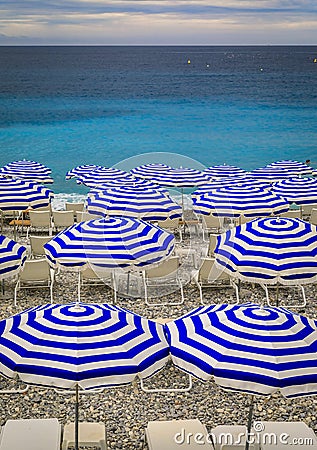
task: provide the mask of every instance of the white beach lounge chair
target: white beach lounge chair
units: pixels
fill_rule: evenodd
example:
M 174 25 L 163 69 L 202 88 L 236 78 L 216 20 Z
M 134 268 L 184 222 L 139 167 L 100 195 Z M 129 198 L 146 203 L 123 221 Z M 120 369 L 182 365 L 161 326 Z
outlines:
M 73 211 L 53 211 L 53 221 L 54 229 L 57 231 L 61 229 L 64 229 L 74 224 L 74 216 Z
M 179 237 L 179 242 L 182 242 L 182 230 L 183 224 L 182 226 L 180 218 L 176 218 L 172 219 L 168 218 L 167 219 L 158 221 L 157 224 L 160 228 L 167 230 L 175 234 L 177 233 Z
M 91 267 L 88 267 L 83 270 L 79 272 L 78 289 L 78 298 L 80 302 L 81 296 L 81 288 L 85 286 L 101 286 L 110 285 L 113 291 L 114 299 L 115 304 L 117 300 L 117 285 L 116 281 L 115 272 L 109 269 L 109 271 L 100 273 L 96 273 Z
M 50 292 L 51 303 L 53 303 L 53 295 L 54 273 L 53 269 L 49 265 L 46 259 L 42 258 L 42 259 L 27 260 L 24 265 L 22 269 L 19 273 L 17 282 L 14 291 L 14 304 L 16 307 L 17 301 L 17 297 L 18 291 L 22 288 L 31 288 L 36 289 L 42 287 L 49 288 Z
M 100 219 L 103 217 L 101 216 L 92 214 L 86 211 L 77 211 L 76 214 L 76 222 L 80 222 L 92 220 L 96 219 Z
M 30 235 L 29 238 L 32 258 L 40 257 L 44 257 L 45 256 L 44 245 L 52 239 L 52 237 L 50 236 L 40 236 Z
M 61 434 L 61 426 L 56 418 L 50 419 L 31 419 L 11 420 L 7 420 L 3 428 L 0 444 L 0 450 L 60 450 Z
M 281 289 L 286 290 L 298 289 L 299 292 L 303 300 L 303 302 L 299 304 L 294 304 L 292 303 L 288 305 L 284 301 L 282 306 L 286 307 L 295 308 L 303 308 L 306 306 L 307 302 L 306 296 L 305 289 L 303 285 L 296 285 L 290 286 L 278 284 L 273 285 L 269 285 L 262 283 L 259 285 L 264 289 L 267 303 L 268 305 L 273 307 L 275 306 L 279 306 L 279 294 Z M 269 292 L 270 288 L 273 292 L 274 289 L 274 294 L 272 295 L 276 298 L 273 304 L 272 299 L 271 300 Z
M 30 221 L 30 225 L 27 230 L 27 238 L 28 238 L 30 230 L 32 229 L 39 230 L 47 230 L 49 235 L 52 235 L 52 227 L 51 212 L 46 210 L 42 211 L 30 210 L 29 213 Z
M 148 422 L 145 432 L 147 442 L 149 450 L 178 450 L 182 448 L 187 448 L 193 450 L 197 450 L 201 449 L 208 450 L 213 450 L 213 446 L 209 443 L 207 428 L 197 419 L 190 419 L 188 420 L 156 421 L 152 421 Z
M 74 220 L 76 219 L 76 213 L 84 211 L 85 207 L 85 203 L 83 202 L 79 202 L 75 203 L 65 202 L 65 210 L 67 211 L 71 211 L 73 212 Z
M 224 229 L 224 218 L 222 217 L 218 217 L 211 214 L 207 215 L 197 215 L 198 219 L 201 224 L 201 228 L 204 241 L 208 241 L 208 237 L 209 233 L 220 233 L 225 230 Z
M 78 440 L 79 446 L 84 447 L 96 447 L 102 450 L 108 450 L 107 444 L 105 424 L 100 422 L 101 423 L 87 422 L 80 422 L 78 429 Z M 67 450 L 69 446 L 74 447 L 75 441 L 75 426 L 74 422 L 65 425 L 63 432 L 63 440 L 61 450 Z
M 203 298 L 203 289 L 208 287 L 211 288 L 230 288 L 234 289 L 236 298 L 236 303 L 239 303 L 239 292 L 238 287 L 226 272 L 216 266 L 215 262 L 215 258 L 207 257 L 202 260 L 202 263 L 198 271 L 195 275 L 193 279 L 195 283 L 199 290 L 200 300 L 202 304 L 205 304 Z
M 183 286 L 182 281 L 179 275 L 179 269 L 178 271 L 180 265 L 179 256 L 173 256 L 159 264 L 158 266 L 151 269 L 146 270 L 142 272 L 145 300 L 146 304 L 155 306 L 167 304 L 171 305 L 175 305 L 184 303 L 184 297 Z M 161 302 L 149 302 L 149 295 L 148 291 L 150 287 L 168 286 L 175 285 L 180 289 L 181 299 L 179 302 L 167 302 L 169 303 Z M 160 290 L 160 294 L 163 295 L 162 293 Z
M 317 208 L 313 208 L 311 211 L 310 222 L 311 224 L 316 225 L 317 225 Z

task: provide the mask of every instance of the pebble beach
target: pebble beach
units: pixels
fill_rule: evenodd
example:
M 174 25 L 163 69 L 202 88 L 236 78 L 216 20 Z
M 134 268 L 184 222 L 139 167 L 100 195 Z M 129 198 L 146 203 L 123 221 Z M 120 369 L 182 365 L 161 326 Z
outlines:
M 212 381 L 205 383 L 193 378 L 193 388 L 188 392 L 144 392 L 137 380 L 131 385 L 106 389 L 103 392 L 80 396 L 79 421 L 103 422 L 106 427 L 108 448 L 120 450 L 147 449 L 144 431 L 148 421 L 156 420 L 189 419 L 197 418 L 206 426 L 208 431 L 218 425 L 225 424 L 247 425 L 250 397 L 246 394 L 224 391 Z M 9 419 L 36 418 L 57 418 L 62 425 L 74 420 L 75 395 L 36 386 L 30 386 L 26 393 L 20 394 L 0 394 L 0 427 Z M 155 306 L 146 305 L 143 297 L 121 295 L 116 304 L 150 319 L 175 319 L 200 305 L 198 288 L 190 280 L 193 272 L 192 259 L 185 257 L 182 262 L 182 276 L 187 279 L 184 287 L 185 303 L 180 305 L 170 305 L 179 299 L 179 291 L 169 292 L 166 297 L 157 300 L 167 300 L 168 304 Z M 254 421 L 303 421 L 317 433 L 317 397 L 305 397 L 293 399 L 285 399 L 278 392 L 267 398 L 255 397 Z M 19 292 L 17 306 L 13 303 L 14 280 L 7 280 L 5 284 L 5 291 L 1 298 L 0 318 L 3 319 L 36 305 L 50 303 L 48 289 L 26 289 Z M 55 276 L 54 303 L 69 303 L 77 300 L 77 274 L 70 272 L 61 272 Z M 177 387 L 186 388 L 188 381 L 187 376 L 169 363 L 164 369 L 145 383 L 148 389 Z M 317 284 L 306 287 L 307 305 L 304 309 L 291 307 L 297 301 L 295 291 L 282 289 L 280 293 L 280 305 L 312 318 L 317 319 L 315 303 L 317 296 Z M 83 287 L 81 301 L 89 303 L 113 303 L 113 295 L 111 289 L 105 286 Z M 204 298 L 206 304 L 234 302 L 232 289 L 205 289 Z M 241 303 L 248 302 L 264 303 L 264 291 L 258 286 L 242 283 L 240 293 Z M 186 237 L 181 245 L 184 250 L 189 245 L 195 250 L 198 261 L 206 250 L 201 248 L 202 243 Z M 0 378 L 0 389 L 11 389 L 20 383 Z M 18 235 L 17 241 L 26 245 L 26 237 Z M 12 237 L 12 230 L 7 227 L 2 233 Z

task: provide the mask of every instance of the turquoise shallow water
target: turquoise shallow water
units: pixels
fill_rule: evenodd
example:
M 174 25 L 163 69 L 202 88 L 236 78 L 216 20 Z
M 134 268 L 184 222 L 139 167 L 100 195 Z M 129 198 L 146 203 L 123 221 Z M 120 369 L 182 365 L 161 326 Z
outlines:
M 30 47 L 16 48 L 2 47 L 0 51 L 1 62 L 0 77 L 0 165 L 22 158 L 38 160 L 52 168 L 55 181 L 53 188 L 55 192 L 86 192 L 84 188 L 64 179 L 66 171 L 79 164 L 91 163 L 111 166 L 136 155 L 150 152 L 177 153 L 187 156 L 207 166 L 221 163 L 234 164 L 246 169 L 253 169 L 278 159 L 317 160 L 316 106 L 317 64 L 313 64 L 313 57 L 317 55 L 317 47 L 144 47 L 49 47 Z M 134 159 L 123 166 L 128 168 L 136 163 Z

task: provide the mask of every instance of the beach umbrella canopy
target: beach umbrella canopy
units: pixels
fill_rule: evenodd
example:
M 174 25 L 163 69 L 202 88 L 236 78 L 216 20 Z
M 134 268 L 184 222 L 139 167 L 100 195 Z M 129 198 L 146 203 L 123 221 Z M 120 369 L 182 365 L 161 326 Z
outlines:
M 112 180 L 104 184 L 98 186 L 90 190 L 89 195 L 93 195 L 99 191 L 103 191 L 111 188 L 115 188 L 125 186 L 123 187 L 140 188 L 145 188 L 154 189 L 168 195 L 168 190 L 154 183 L 149 180 L 140 178 L 129 178 L 120 178 Z
M 317 203 L 317 180 L 314 178 L 306 178 L 294 177 L 275 183 L 272 188 L 272 192 L 283 197 L 290 203 L 295 203 L 299 205 L 312 204 Z
M 120 268 L 129 270 L 135 269 L 140 270 L 145 267 L 155 264 L 168 257 L 174 249 L 174 236 L 170 233 L 145 221 L 126 217 L 111 217 L 102 219 L 78 223 L 62 231 L 44 246 L 46 255 L 50 264 L 54 267 L 73 267 L 84 268 L 92 265 L 99 268 L 113 269 Z
M 164 174 L 164 173 L 169 170 L 173 168 L 172 167 L 168 165 L 160 163 L 149 163 L 151 164 L 147 164 L 141 165 L 135 168 L 130 171 L 134 176 L 146 179 L 151 179 L 162 173 Z
M 209 167 L 204 170 L 204 172 L 208 177 L 213 178 L 232 177 L 243 176 L 247 175 L 247 171 L 244 170 L 236 166 L 223 164 L 224 165 L 216 165 Z
M 22 179 L 35 182 L 42 183 L 53 183 L 54 180 L 50 177 L 51 169 L 38 162 L 25 160 L 12 162 L 0 168 L 0 176 L 16 179 Z
M 171 219 L 181 217 L 182 213 L 182 208 L 168 196 L 163 193 L 153 189 L 138 187 L 132 187 L 120 186 L 122 187 L 110 188 L 105 191 L 101 191 L 87 197 L 87 212 L 99 215 L 111 215 L 132 217 L 154 221 L 159 220 Z
M 276 182 L 294 176 L 294 174 L 289 172 L 288 170 L 277 167 L 270 167 L 266 166 L 266 167 L 256 169 L 248 173 L 248 176 L 260 180 L 266 181 L 270 183 Z
M 181 369 L 204 381 L 213 378 L 218 385 L 225 389 L 240 391 L 260 395 L 269 395 L 277 391 L 288 398 L 304 395 L 312 395 L 317 393 L 317 322 L 282 308 L 262 306 L 252 303 L 237 305 L 215 305 L 200 307 L 180 318 L 165 325 L 173 363 Z
M 258 187 L 267 189 L 271 187 L 270 183 L 252 178 L 243 176 L 235 177 L 232 176 L 230 177 L 219 178 L 218 180 L 208 182 L 208 184 L 203 185 L 197 188 L 192 194 L 192 196 L 199 196 L 221 188 L 235 186 L 246 188 Z
M 161 185 L 171 187 L 178 187 L 183 188 L 188 187 L 199 186 L 207 183 L 211 180 L 206 174 L 198 170 L 190 168 L 173 168 L 161 173 L 158 173 L 152 177 L 152 181 Z
M 193 196 L 194 212 L 200 214 L 212 214 L 217 216 L 230 217 L 238 217 L 242 215 L 246 217 L 251 217 L 268 216 L 272 214 L 279 214 L 288 211 L 289 207 L 288 202 L 281 197 L 263 188 L 251 187 L 232 186 L 223 188 L 217 189 L 209 193 L 198 196 Z
M 216 262 L 232 277 L 244 281 L 269 284 L 296 285 L 313 283 L 317 281 L 317 227 L 300 219 L 280 218 L 262 218 L 236 227 L 220 235 L 218 239 L 215 251 Z
M 66 180 L 73 178 L 76 178 L 83 175 L 88 174 L 93 171 L 99 168 L 101 168 L 102 167 L 98 165 L 94 165 L 88 164 L 90 165 L 80 165 L 70 170 L 66 173 Z
M 131 175 L 127 172 L 123 171 L 119 169 L 102 167 L 100 167 L 92 171 L 78 176 L 76 180 L 78 184 L 83 184 L 89 187 L 93 188 L 99 185 L 104 184 L 115 179 L 121 178 L 125 178 L 129 180 L 133 179 Z
M 5 236 L 0 235 L 0 281 L 10 277 L 17 275 L 23 266 L 27 256 L 25 247 L 12 240 Z
M 305 164 L 305 163 L 293 160 L 280 160 L 267 165 L 267 167 L 269 167 L 286 170 L 287 171 L 293 176 L 300 175 L 304 175 L 311 174 L 313 169 Z
M 138 378 L 148 378 L 162 368 L 168 360 L 169 352 L 162 325 L 115 306 L 104 304 L 88 304 L 75 303 L 67 305 L 51 304 L 32 308 L 0 322 L 0 373 L 9 378 L 18 378 L 30 384 L 59 388 L 76 389 L 75 448 L 78 449 L 78 389 L 97 388 L 127 384 Z
M 22 180 L 0 179 L 0 209 L 6 211 L 21 211 L 25 210 L 29 207 L 36 208 L 47 206 L 50 202 L 53 196 L 52 191 L 38 184 L 31 182 Z

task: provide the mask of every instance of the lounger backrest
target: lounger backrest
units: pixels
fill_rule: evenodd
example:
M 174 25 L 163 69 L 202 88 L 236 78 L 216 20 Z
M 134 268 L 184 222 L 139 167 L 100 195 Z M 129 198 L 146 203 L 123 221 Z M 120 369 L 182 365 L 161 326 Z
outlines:
M 54 225 L 57 227 L 66 227 L 70 226 L 74 224 L 74 216 L 73 211 L 53 211 L 53 217 Z
M 146 270 L 146 278 L 162 278 L 170 276 L 175 275 L 175 273 L 179 267 L 179 257 L 177 256 L 172 256 L 172 257 L 165 261 L 164 261 L 158 266 L 148 270 Z
M 100 219 L 101 217 L 102 216 L 95 215 L 85 211 L 76 211 L 76 221 L 78 222 L 87 221 L 95 219 Z
M 172 218 L 174 219 L 167 218 L 167 219 L 158 221 L 158 226 L 164 229 L 174 229 L 178 228 L 180 220 L 179 218 Z
M 213 257 L 217 242 L 217 238 L 218 236 L 214 234 L 212 234 L 209 236 L 209 240 L 208 255 Z
M 314 225 L 317 225 L 317 208 L 313 208 L 311 212 L 310 223 Z
M 84 205 L 86 205 L 82 202 L 76 203 L 71 203 L 67 202 L 66 201 L 65 206 L 66 211 L 72 211 L 74 213 L 78 211 L 83 211 L 84 209 Z
M 21 281 L 31 282 L 34 281 L 44 281 L 50 279 L 50 268 L 47 260 L 43 258 L 44 259 L 32 260 L 27 260 L 24 265 L 19 275 Z
M 35 236 L 31 235 L 29 236 L 32 254 L 33 256 L 40 255 L 45 255 L 44 247 L 44 243 L 45 244 L 51 240 L 53 238 L 50 236 Z
M 215 258 L 209 258 L 211 257 L 207 258 L 204 258 L 201 266 L 199 270 L 199 276 L 198 274 L 199 281 L 210 281 L 208 282 L 215 281 L 227 280 L 229 279 L 229 275 L 223 271 L 224 270 L 215 265 Z
M 29 211 L 31 225 L 37 227 L 50 227 L 51 223 L 51 218 L 50 211 Z
M 202 215 L 203 226 L 206 228 L 220 228 L 223 226 L 224 218 L 215 216 L 211 214 L 207 215 Z
M 290 210 L 282 214 L 281 213 L 281 217 L 292 218 L 301 218 L 301 212 L 298 208 L 298 210 Z

